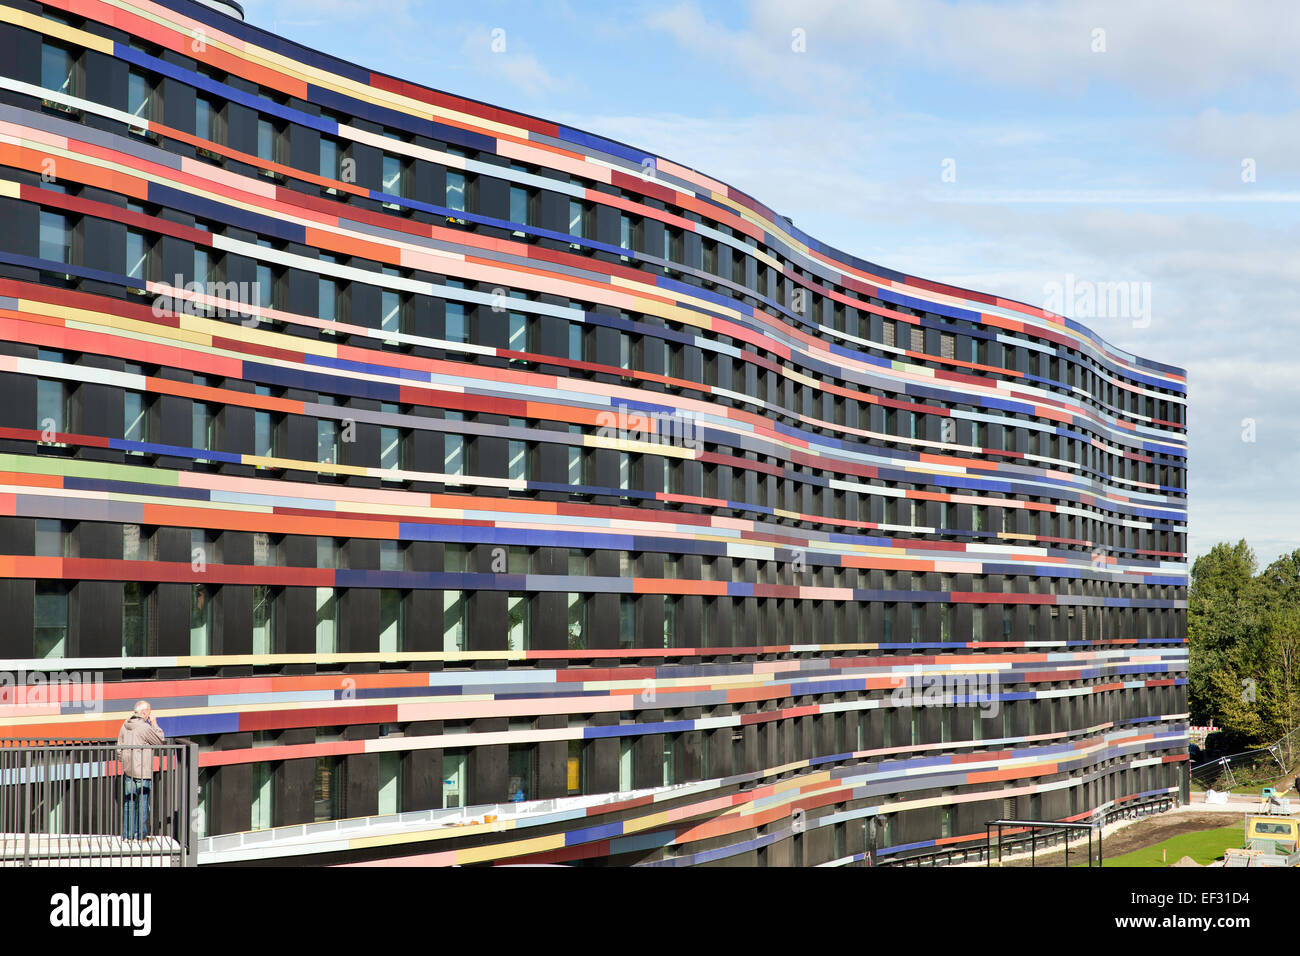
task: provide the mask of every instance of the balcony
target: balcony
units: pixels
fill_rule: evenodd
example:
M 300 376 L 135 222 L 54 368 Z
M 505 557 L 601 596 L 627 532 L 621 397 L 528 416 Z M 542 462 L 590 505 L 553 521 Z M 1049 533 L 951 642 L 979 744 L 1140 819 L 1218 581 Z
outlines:
M 124 747 L 120 750 L 151 751 L 152 771 L 148 812 L 143 839 L 125 839 L 123 770 L 116 741 L 0 739 L 0 866 L 151 867 L 194 866 L 197 860 L 193 823 L 197 799 L 197 745 L 184 739 L 170 740 L 163 745 Z

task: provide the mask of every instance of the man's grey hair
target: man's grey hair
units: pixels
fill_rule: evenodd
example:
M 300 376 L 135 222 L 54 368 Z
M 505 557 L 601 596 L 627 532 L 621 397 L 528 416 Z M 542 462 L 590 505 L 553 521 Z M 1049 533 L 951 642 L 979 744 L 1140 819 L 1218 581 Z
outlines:
M 141 699 L 136 702 L 133 709 L 134 716 L 143 716 L 144 711 L 151 709 L 148 701 Z

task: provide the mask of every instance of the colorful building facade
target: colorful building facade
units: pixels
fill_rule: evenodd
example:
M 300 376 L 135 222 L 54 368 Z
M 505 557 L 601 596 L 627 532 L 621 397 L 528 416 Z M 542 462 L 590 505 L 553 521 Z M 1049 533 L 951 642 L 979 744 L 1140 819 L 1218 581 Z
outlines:
M 1087 819 L 1095 810 L 1181 791 L 1186 757 L 1186 381 L 1182 370 L 1122 351 L 1073 320 L 1024 304 L 903 274 L 826 246 L 745 193 L 658 155 L 548 121 L 417 86 L 316 52 L 242 22 L 236 7 L 175 0 L 0 0 L 0 653 L 15 676 L 0 715 L 4 737 L 110 737 L 136 698 L 149 698 L 166 733 L 199 742 L 203 861 L 793 865 L 876 863 L 981 840 L 990 818 Z

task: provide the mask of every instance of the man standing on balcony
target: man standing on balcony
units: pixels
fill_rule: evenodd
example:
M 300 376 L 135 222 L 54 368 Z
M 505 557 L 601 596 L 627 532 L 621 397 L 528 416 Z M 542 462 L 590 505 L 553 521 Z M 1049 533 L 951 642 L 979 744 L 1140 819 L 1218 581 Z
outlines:
M 122 764 L 124 788 L 123 817 L 123 837 L 125 841 L 143 840 L 147 833 L 153 766 L 152 746 L 164 744 L 166 739 L 152 714 L 149 701 L 139 699 L 134 706 L 133 714 L 124 721 L 117 739 L 117 755 Z

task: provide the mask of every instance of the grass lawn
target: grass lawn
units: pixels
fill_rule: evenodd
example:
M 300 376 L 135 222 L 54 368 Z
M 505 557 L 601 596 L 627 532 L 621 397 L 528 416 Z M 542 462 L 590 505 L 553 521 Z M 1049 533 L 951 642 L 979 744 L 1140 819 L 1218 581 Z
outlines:
M 1226 847 L 1240 847 L 1243 843 L 1243 827 L 1239 822 L 1230 826 L 1180 835 L 1146 848 L 1134 851 L 1112 859 L 1108 857 L 1104 859 L 1104 866 L 1127 867 L 1159 867 L 1173 864 L 1184 856 L 1190 856 L 1199 864 L 1206 865 L 1223 856 Z M 1162 861 L 1162 850 L 1166 852 L 1166 859 Z

